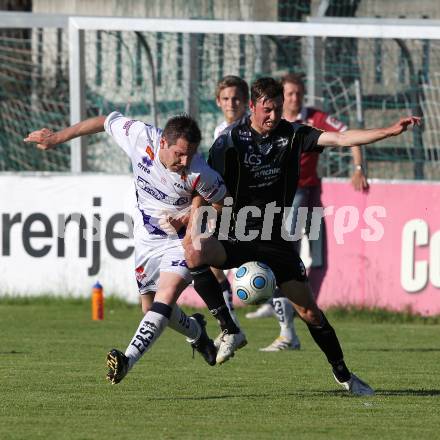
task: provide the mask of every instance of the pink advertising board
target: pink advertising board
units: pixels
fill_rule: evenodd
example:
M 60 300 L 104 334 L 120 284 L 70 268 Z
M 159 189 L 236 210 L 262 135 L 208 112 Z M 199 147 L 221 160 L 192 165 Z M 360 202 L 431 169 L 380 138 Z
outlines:
M 326 208 L 327 254 L 327 269 L 318 294 L 318 304 L 323 308 L 352 305 L 384 308 L 392 310 L 406 310 L 424 315 L 440 315 L 440 183 L 421 182 L 373 181 L 367 193 L 355 192 L 348 181 L 336 179 L 323 181 L 322 196 L 323 204 Z M 181 295 L 180 302 L 194 306 L 204 306 L 191 287 Z M 315 274 L 321 271 L 311 271 L 312 284 L 316 285 Z
M 323 185 L 322 201 L 325 207 L 334 207 L 334 214 L 326 217 L 326 226 L 328 241 L 328 269 L 319 294 L 318 303 L 324 308 L 335 305 L 354 305 L 385 308 L 392 310 L 407 310 L 425 315 L 433 315 L 440 314 L 440 183 L 373 181 L 367 193 L 355 192 L 349 183 L 338 181 L 325 181 Z M 357 225 L 349 224 L 349 214 L 353 217 L 356 209 L 360 217 Z M 352 212 L 349 207 L 355 207 Z

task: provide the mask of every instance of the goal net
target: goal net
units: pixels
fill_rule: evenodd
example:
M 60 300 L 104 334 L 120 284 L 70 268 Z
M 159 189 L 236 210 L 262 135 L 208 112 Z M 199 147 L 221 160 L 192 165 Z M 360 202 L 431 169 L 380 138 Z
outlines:
M 287 72 L 303 72 L 307 90 L 306 103 L 326 110 L 352 128 L 383 126 L 409 114 L 424 115 L 424 127 L 366 148 L 370 177 L 440 179 L 440 127 L 438 107 L 440 91 L 440 42 L 440 31 L 427 20 L 373 20 L 355 21 L 335 19 L 307 23 L 229 22 L 194 20 L 150 20 L 111 18 L 83 18 L 75 17 L 57 26 L 32 26 L 0 30 L 0 171 L 67 171 L 71 169 L 71 148 L 67 145 L 60 147 L 56 153 L 42 154 L 21 142 L 27 132 L 45 126 L 56 130 L 72 122 L 72 115 L 94 116 L 118 110 L 131 117 L 162 126 L 170 116 L 187 111 L 199 121 L 203 134 L 201 150 L 206 153 L 212 143 L 215 126 L 222 121 L 222 115 L 216 105 L 214 93 L 217 80 L 228 74 L 238 75 L 250 82 L 261 75 L 278 77 Z M 104 134 L 91 137 L 87 142 L 82 170 L 116 173 L 129 172 L 129 164 L 124 155 Z M 348 176 L 352 169 L 349 151 L 330 150 L 323 156 L 321 174 L 325 176 Z M 79 39 L 72 39 L 72 31 L 84 37 Z M 75 65 L 69 59 L 80 60 Z

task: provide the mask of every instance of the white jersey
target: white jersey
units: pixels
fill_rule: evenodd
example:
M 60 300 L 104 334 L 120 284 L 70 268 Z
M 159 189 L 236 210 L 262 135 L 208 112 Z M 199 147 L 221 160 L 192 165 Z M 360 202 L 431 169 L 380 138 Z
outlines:
M 248 111 L 247 113 L 246 111 L 244 114 L 233 122 L 229 123 L 225 121 L 224 121 L 217 126 L 214 131 L 214 141 L 218 138 L 223 131 L 231 125 L 239 122 L 244 116 L 245 115 L 249 115 Z
M 179 173 L 168 170 L 159 159 L 160 141 L 162 134 L 162 130 L 151 125 L 146 124 L 140 121 L 128 119 L 118 112 L 113 112 L 106 119 L 104 125 L 105 130 L 125 152 L 131 160 L 134 178 L 137 204 L 134 214 L 134 234 L 137 272 L 138 277 L 140 267 L 146 267 L 149 258 L 163 254 L 171 248 L 178 247 L 183 259 L 183 250 L 181 243 L 182 235 L 169 234 L 160 227 L 159 221 L 165 212 L 171 217 L 190 209 L 193 191 L 197 192 L 209 203 L 219 202 L 226 195 L 226 188 L 220 175 L 209 167 L 202 157 L 198 154 L 194 155 L 188 169 L 184 172 Z
M 225 121 L 224 121 L 216 127 L 214 131 L 214 141 L 216 140 L 223 131 L 225 129 L 230 125 Z

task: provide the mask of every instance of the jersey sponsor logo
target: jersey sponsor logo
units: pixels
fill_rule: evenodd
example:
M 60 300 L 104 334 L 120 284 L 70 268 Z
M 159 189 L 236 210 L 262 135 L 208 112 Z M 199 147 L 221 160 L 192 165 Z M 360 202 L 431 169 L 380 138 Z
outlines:
M 177 182 L 176 182 L 172 184 L 174 185 L 174 186 L 178 188 L 183 190 L 184 188 L 185 187 L 181 184 Z
M 145 274 L 143 266 L 140 266 L 135 269 L 135 276 L 138 286 L 139 289 L 152 286 L 155 286 L 155 281 L 151 279 L 147 281 L 148 278 L 146 272 Z
M 135 277 L 138 282 L 142 282 L 143 279 L 145 275 L 144 274 L 144 270 L 142 266 L 140 266 L 135 269 Z
M 252 139 L 252 135 L 250 131 L 249 130 L 245 130 L 242 129 L 238 130 L 238 136 L 241 141 L 251 141 Z
M 253 139 L 249 136 L 239 136 L 239 140 L 247 142 L 252 140 Z
M 270 168 L 268 169 L 263 169 L 258 171 L 254 173 L 254 177 L 256 178 L 263 177 L 271 176 L 275 176 L 281 172 L 281 168 Z
M 150 145 L 147 145 L 145 152 L 146 152 L 149 158 L 153 161 L 155 157 L 154 153 Z
M 124 131 L 125 129 L 125 135 L 128 136 L 130 127 L 137 121 L 135 120 L 130 120 L 126 122 L 125 123 L 123 126 Z
M 145 152 L 147 155 L 142 158 L 142 162 L 148 166 L 150 166 L 149 167 L 153 165 L 154 158 L 155 156 L 153 151 L 149 144 L 146 148 Z
M 251 132 L 249 130 L 245 130 L 241 129 L 239 130 L 238 131 L 238 135 L 241 136 L 249 138 L 251 138 Z
M 150 172 L 149 167 L 148 169 L 148 165 L 146 166 L 143 164 L 139 162 L 138 162 L 137 166 L 143 171 L 149 174 Z
M 255 166 L 256 165 L 261 165 L 262 163 L 262 159 L 261 155 L 257 154 L 249 153 L 245 153 L 244 159 L 244 163 L 247 165 Z
M 339 131 L 340 130 L 344 127 L 344 124 L 342 122 L 331 116 L 328 116 L 325 121 L 326 123 L 335 129 Z
M 172 197 L 154 187 L 146 180 L 139 176 L 137 178 L 137 186 L 149 194 L 157 200 L 163 201 L 169 204 L 177 206 L 185 205 L 190 201 L 189 196 L 184 196 L 176 198 L 177 197 Z

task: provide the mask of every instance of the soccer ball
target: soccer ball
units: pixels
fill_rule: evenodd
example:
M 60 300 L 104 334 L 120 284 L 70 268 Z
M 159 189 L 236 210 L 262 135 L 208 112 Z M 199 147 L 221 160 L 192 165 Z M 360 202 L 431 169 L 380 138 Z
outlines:
M 263 303 L 273 296 L 273 294 L 276 287 L 276 279 L 270 267 L 263 263 L 253 261 L 255 262 L 248 262 L 240 266 L 235 273 L 233 280 L 232 287 L 234 293 L 241 301 L 248 305 L 254 305 Z

